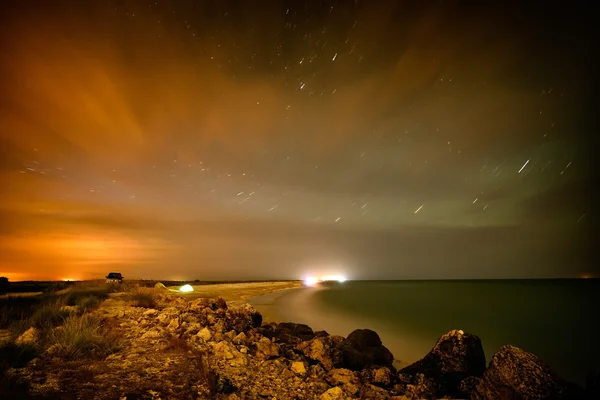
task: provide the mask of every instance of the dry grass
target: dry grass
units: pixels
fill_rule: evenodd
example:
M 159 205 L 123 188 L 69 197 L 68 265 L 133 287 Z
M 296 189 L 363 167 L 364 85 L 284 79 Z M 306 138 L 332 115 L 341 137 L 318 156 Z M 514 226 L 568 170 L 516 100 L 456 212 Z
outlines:
M 69 315 L 69 312 L 65 310 L 61 310 L 61 307 L 65 304 L 59 300 L 54 300 L 54 301 L 43 304 L 36 310 L 29 320 L 29 325 L 41 330 L 48 330 L 53 328 L 62 324 Z
M 46 344 L 53 349 L 52 353 L 57 356 L 66 359 L 75 359 L 84 357 L 103 358 L 119 350 L 120 348 L 120 341 L 117 332 L 102 325 L 99 319 L 89 315 L 83 315 L 81 316 L 71 316 L 67 318 L 62 326 L 49 332 L 46 339 Z
M 156 291 L 152 289 L 139 287 L 132 292 L 127 294 L 126 299 L 131 302 L 132 305 L 136 307 L 151 308 L 157 308 L 157 295 Z

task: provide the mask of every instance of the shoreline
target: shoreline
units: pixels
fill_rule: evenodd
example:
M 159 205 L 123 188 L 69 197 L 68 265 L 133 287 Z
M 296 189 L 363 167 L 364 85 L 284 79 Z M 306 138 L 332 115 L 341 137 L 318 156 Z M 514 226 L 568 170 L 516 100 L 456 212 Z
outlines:
M 384 345 L 394 354 L 394 367 L 399 369 L 407 366 L 418 360 L 431 349 L 431 342 L 418 343 L 422 346 L 414 346 L 418 341 L 408 335 L 398 335 L 383 324 L 345 314 L 327 312 L 311 302 L 316 292 L 328 289 L 324 287 L 315 287 L 301 287 L 274 292 L 249 299 L 248 303 L 261 313 L 265 323 L 274 322 L 274 323 L 291 322 L 307 325 L 315 331 L 325 331 L 329 334 L 345 337 L 351 332 L 357 329 L 370 329 L 378 332 Z
M 236 305 L 248 303 L 250 299 L 263 296 L 286 291 L 292 289 L 302 287 L 302 281 L 264 281 L 262 282 L 250 282 L 224 283 L 196 285 L 191 285 L 195 291 L 187 293 L 178 292 L 179 286 L 167 286 L 168 291 L 177 296 L 192 300 L 199 298 L 213 298 L 220 297 L 229 303 Z

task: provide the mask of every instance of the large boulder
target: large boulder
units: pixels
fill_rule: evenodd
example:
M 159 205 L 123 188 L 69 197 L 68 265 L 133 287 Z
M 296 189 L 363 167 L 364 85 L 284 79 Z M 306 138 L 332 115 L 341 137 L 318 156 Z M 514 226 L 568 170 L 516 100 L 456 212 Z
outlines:
M 357 371 L 374 366 L 384 366 L 393 369 L 392 365 L 394 358 L 392 354 L 382 343 L 377 333 L 368 329 L 359 329 L 350 333 L 344 342 L 340 344 L 339 348 L 341 352 L 343 367 L 348 369 Z
M 338 336 L 328 336 L 324 337 L 318 337 L 309 341 L 305 341 L 297 345 L 295 348 L 308 359 L 314 362 L 319 362 L 326 371 L 341 367 L 342 361 L 339 349 L 339 345 L 344 339 Z
M 256 343 L 256 357 L 259 359 L 264 360 L 277 357 L 279 356 L 279 349 L 277 345 L 273 343 L 269 338 L 263 337 Z
M 281 344 L 291 346 L 295 346 L 304 341 L 309 341 L 315 337 L 313 330 L 307 325 L 287 322 L 278 324 L 274 323 L 264 325 L 258 329 L 258 332 L 264 336 L 270 338 L 275 338 Z
M 466 333 L 460 330 L 453 330 L 439 338 L 432 350 L 422 359 L 398 371 L 406 375 L 414 376 L 421 374 L 435 382 L 437 387 L 436 391 L 438 396 L 451 395 L 460 395 L 463 391 L 459 388 L 460 382 L 470 376 L 481 377 L 485 370 L 485 355 L 480 340 L 477 336 Z
M 476 400 L 508 399 L 531 400 L 544 400 L 576 399 L 582 398 L 582 394 L 577 388 L 558 377 L 543 361 L 533 354 L 511 345 L 505 345 L 492 358 L 489 365 L 482 378 L 471 394 L 471 399 Z

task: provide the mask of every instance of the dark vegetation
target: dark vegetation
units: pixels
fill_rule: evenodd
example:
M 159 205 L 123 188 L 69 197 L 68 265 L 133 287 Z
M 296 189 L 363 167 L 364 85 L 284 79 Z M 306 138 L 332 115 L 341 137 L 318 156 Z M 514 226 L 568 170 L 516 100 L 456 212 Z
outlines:
M 0 392 L 8 390 L 12 394 L 16 383 L 8 381 L 6 374 L 9 368 L 19 368 L 25 366 L 28 362 L 51 349 L 54 356 L 70 360 L 103 358 L 119 350 L 121 346 L 117 329 L 107 326 L 104 321 L 90 314 L 102 301 L 108 298 L 110 293 L 120 292 L 127 288 L 120 285 L 108 285 L 101 282 L 85 283 L 56 282 L 52 285 L 24 285 L 17 289 L 27 288 L 36 291 L 30 295 L 18 290 L 5 290 L 6 295 L 0 297 Z M 36 341 L 24 343 L 14 341 L 30 328 L 34 328 L 36 333 Z M 144 293 L 143 303 L 146 307 L 154 304 L 151 293 Z

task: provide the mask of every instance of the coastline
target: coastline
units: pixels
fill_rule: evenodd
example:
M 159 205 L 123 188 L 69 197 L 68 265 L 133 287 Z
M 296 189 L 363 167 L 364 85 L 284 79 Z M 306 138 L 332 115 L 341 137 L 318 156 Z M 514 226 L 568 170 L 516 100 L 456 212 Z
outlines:
M 248 299 L 248 303 L 263 315 L 263 319 L 266 323 L 273 322 L 277 323 L 290 322 L 308 325 L 315 331 L 325 331 L 330 334 L 345 337 L 355 329 L 371 329 L 378 333 L 383 343 L 394 355 L 394 367 L 402 368 L 418 360 L 431 349 L 431 343 L 414 337 L 408 334 L 399 332 L 380 322 L 366 319 L 360 319 L 353 316 L 324 310 L 314 301 L 314 296 L 318 291 L 327 290 L 327 287 L 300 287 L 267 294 Z
M 166 287 L 172 293 L 190 300 L 200 298 L 213 298 L 220 297 L 233 305 L 237 305 L 246 303 L 253 298 L 276 293 L 282 292 L 303 286 L 301 281 L 266 281 L 262 282 L 250 282 L 224 283 L 201 285 L 192 285 L 194 292 L 184 293 L 179 292 L 179 287 Z

